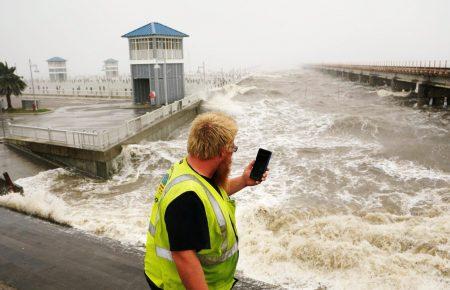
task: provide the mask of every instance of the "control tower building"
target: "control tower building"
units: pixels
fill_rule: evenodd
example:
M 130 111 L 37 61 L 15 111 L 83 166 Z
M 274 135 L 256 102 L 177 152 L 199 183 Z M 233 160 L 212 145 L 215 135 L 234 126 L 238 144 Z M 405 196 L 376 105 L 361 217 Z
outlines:
M 47 60 L 48 63 L 50 81 L 53 81 L 62 82 L 67 80 L 66 60 L 60 57 L 53 57 Z
M 104 61 L 104 67 L 105 75 L 107 79 L 117 78 L 119 74 L 118 71 L 118 61 L 114 59 L 110 58 Z
M 136 29 L 122 36 L 128 39 L 129 45 L 129 52 L 131 72 L 131 77 L 133 84 L 133 94 L 134 102 L 138 104 L 143 104 L 147 103 L 159 106 L 184 98 L 185 91 L 184 84 L 184 69 L 183 38 L 189 36 L 186 34 L 157 22 L 152 22 Z M 155 97 L 152 101 L 150 95 L 154 95 Z

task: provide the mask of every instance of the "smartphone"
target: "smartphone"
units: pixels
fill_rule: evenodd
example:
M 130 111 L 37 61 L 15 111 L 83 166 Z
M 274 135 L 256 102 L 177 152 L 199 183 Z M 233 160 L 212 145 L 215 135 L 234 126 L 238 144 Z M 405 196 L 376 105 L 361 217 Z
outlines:
M 256 160 L 253 166 L 252 170 L 250 174 L 250 178 L 255 179 L 253 180 L 259 181 L 261 180 L 263 175 L 267 169 L 272 153 L 273 152 L 260 148 L 257 155 Z

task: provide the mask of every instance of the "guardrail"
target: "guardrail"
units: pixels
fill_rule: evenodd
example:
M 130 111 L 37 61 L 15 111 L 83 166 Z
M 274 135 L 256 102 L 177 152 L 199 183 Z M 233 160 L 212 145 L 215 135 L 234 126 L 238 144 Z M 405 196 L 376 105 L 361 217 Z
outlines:
M 430 61 L 396 61 L 374 62 L 353 64 L 339 63 L 335 63 L 315 64 L 311 66 L 315 67 L 333 69 L 340 69 L 361 70 L 377 72 L 398 73 L 406 74 L 423 75 L 431 76 L 450 77 L 450 61 L 444 60 L 436 60 Z
M 61 89 L 46 89 L 40 88 L 35 90 L 34 95 L 53 96 L 68 96 L 91 97 L 114 98 L 127 98 L 132 99 L 132 90 L 93 90 Z M 24 93 L 27 94 L 32 95 L 33 91 L 32 87 L 28 86 Z
M 197 97 L 188 97 L 172 103 L 133 119 L 127 121 L 120 126 L 112 129 L 100 131 L 86 131 L 64 130 L 16 124 L 8 123 L 8 132 L 7 137 L 12 138 L 16 137 L 29 139 L 33 141 L 55 143 L 64 146 L 77 148 L 99 150 L 104 150 L 121 142 L 148 128 L 153 124 L 199 101 Z

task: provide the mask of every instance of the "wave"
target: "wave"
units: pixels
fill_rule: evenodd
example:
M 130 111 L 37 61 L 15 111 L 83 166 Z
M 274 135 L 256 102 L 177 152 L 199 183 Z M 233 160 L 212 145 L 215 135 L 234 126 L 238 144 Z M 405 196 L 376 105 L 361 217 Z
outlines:
M 346 116 L 338 117 L 334 119 L 332 124 L 328 127 L 327 133 L 334 135 L 349 135 L 359 137 L 365 137 L 376 138 L 381 135 L 385 136 L 394 133 L 388 129 L 391 128 L 390 124 L 376 118 L 372 117 L 368 117 L 357 115 L 352 116 Z
M 450 269 L 449 265 L 450 251 L 448 236 L 443 228 L 450 230 L 450 217 L 447 211 L 431 218 L 419 216 L 399 216 L 382 213 L 342 214 L 338 215 L 315 211 L 310 212 L 304 209 L 290 209 L 261 206 L 256 206 L 239 212 L 239 220 L 243 221 L 240 241 L 242 262 L 239 267 L 247 274 L 263 279 L 268 282 L 284 285 L 290 289 L 305 288 L 315 289 L 320 285 L 336 289 L 410 289 L 413 284 L 415 289 L 443 289 L 450 284 Z M 270 275 L 274 268 L 279 270 L 277 275 Z
M 239 270 L 251 277 L 282 285 L 290 289 L 449 289 L 449 278 L 449 201 L 449 176 L 446 156 L 448 130 L 418 111 L 388 107 L 377 97 L 358 103 L 364 89 L 337 83 L 353 103 L 328 101 L 338 89 L 328 87 L 329 83 L 318 77 L 308 77 L 308 98 L 301 97 L 305 84 L 298 75 L 254 75 L 239 83 L 202 93 L 203 103 L 201 110 L 225 111 L 235 117 L 240 127 L 236 140 L 239 150 L 233 157 L 233 176 L 242 172 L 242 168 L 254 157 L 259 146 L 273 151 L 269 180 L 260 186 L 249 188 L 235 196 L 238 204 L 238 229 L 241 235 Z M 25 196 L 13 195 L 0 197 L 0 204 L 61 222 L 65 222 L 78 229 L 119 240 L 126 244 L 142 249 L 154 190 L 170 164 L 185 156 L 188 125 L 173 133 L 169 141 L 143 141 L 139 144 L 124 146 L 118 162 L 117 173 L 111 180 L 103 181 L 82 177 L 62 169 L 48 171 L 17 181 L 25 190 Z M 429 164 L 413 158 L 417 156 L 434 155 Z M 310 100 L 321 102 L 319 107 Z M 427 142 L 419 146 L 419 140 Z
M 59 224 L 67 225 L 71 225 L 70 216 L 70 212 L 69 208 L 65 202 L 51 191 L 51 187 L 53 184 L 53 176 L 66 172 L 64 169 L 56 169 L 38 173 L 36 176 L 24 178 L 18 180 L 15 182 L 24 188 L 24 194 L 22 195 L 18 193 L 10 193 L 0 197 L 0 205 L 17 211 Z M 39 187 L 35 185 L 39 183 Z
M 388 90 L 380 89 L 381 90 L 377 90 L 376 92 L 379 97 L 387 97 L 391 96 L 400 97 L 406 97 L 410 95 L 411 93 L 407 91 L 396 92 Z

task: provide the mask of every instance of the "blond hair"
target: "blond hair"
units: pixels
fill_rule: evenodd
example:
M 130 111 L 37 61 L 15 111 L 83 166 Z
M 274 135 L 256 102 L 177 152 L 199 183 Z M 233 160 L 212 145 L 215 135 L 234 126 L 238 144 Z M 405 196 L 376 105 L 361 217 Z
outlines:
M 213 158 L 220 155 L 222 149 L 226 147 L 232 147 L 234 139 L 238 131 L 236 122 L 229 116 L 223 113 L 217 112 L 208 112 L 200 115 L 195 118 L 191 126 L 188 141 L 187 149 L 189 154 L 202 160 L 212 159 Z

